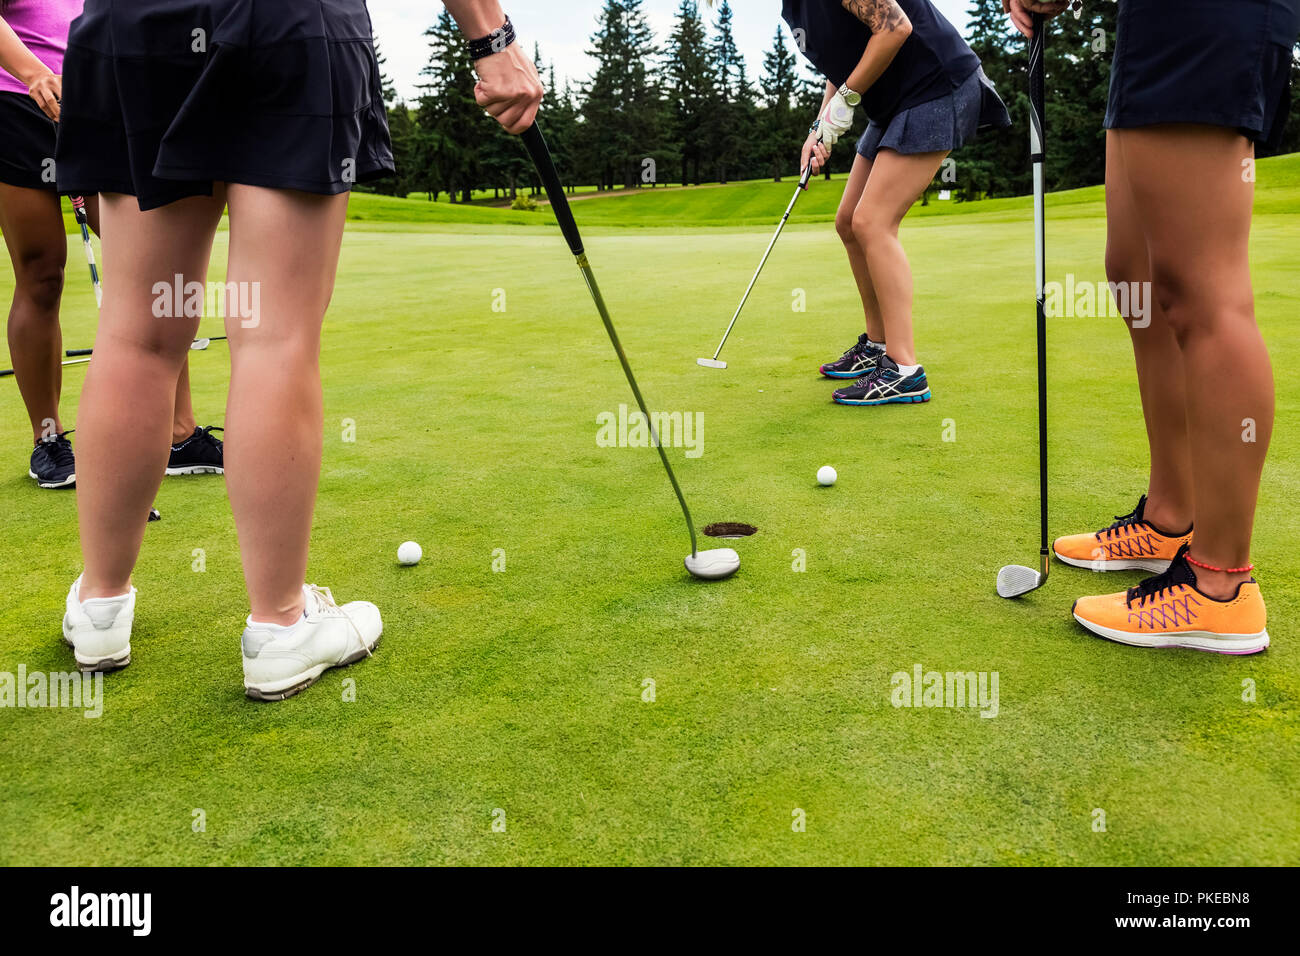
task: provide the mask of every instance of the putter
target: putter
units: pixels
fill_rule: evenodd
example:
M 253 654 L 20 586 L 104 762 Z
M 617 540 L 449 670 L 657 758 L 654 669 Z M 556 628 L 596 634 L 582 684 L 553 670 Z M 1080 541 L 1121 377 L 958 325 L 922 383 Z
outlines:
M 90 358 L 77 358 L 79 359 L 65 360 L 60 364 L 64 367 L 89 363 Z M 11 377 L 15 375 L 15 369 L 0 370 L 0 377 Z
M 1031 159 L 1033 170 L 1035 238 L 1038 419 L 1040 501 L 1040 570 L 1018 565 L 1001 567 L 997 577 L 997 593 L 1004 598 L 1018 597 L 1043 586 L 1048 579 L 1051 561 L 1048 536 L 1047 404 L 1045 287 L 1045 185 L 1044 180 L 1045 140 L 1044 117 L 1045 82 L 1044 73 L 1045 20 L 1040 14 L 1033 14 L 1033 34 L 1029 46 L 1029 75 L 1031 118 Z
M 90 235 L 88 215 L 85 210 L 85 202 L 83 197 L 79 196 L 70 197 L 74 212 L 75 219 L 79 226 L 83 240 L 83 246 L 91 275 L 97 306 L 102 308 L 102 288 Z
M 189 348 L 196 351 L 206 350 L 212 342 L 217 341 L 226 340 L 227 336 L 222 336 L 208 337 L 194 339 Z M 65 351 L 65 355 L 69 357 L 82 356 L 88 356 L 93 354 L 93 348 L 87 348 L 85 349 L 69 349 Z
M 715 579 L 728 576 L 739 567 L 739 557 L 733 549 L 717 549 L 700 552 L 697 548 L 696 534 L 688 507 L 675 474 L 659 439 L 646 404 L 624 351 L 586 256 L 583 243 L 551 154 L 539 127 L 534 123 L 521 137 L 542 182 L 564 237 L 578 265 L 639 408 L 650 428 L 652 440 L 677 498 L 690 535 L 691 553 L 685 560 L 686 569 L 696 577 Z
M 727 369 L 727 363 L 718 358 L 750 295 L 801 193 L 806 190 L 812 173 L 812 165 L 810 161 L 803 173 L 798 187 L 778 225 L 776 230 L 741 300 L 737 309 L 725 331 L 721 341 L 712 358 L 698 358 L 697 365 L 719 369 Z

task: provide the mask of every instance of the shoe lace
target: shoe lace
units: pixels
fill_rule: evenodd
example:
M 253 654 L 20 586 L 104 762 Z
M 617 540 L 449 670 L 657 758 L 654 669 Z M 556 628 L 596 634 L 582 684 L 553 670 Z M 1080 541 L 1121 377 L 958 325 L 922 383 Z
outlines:
M 1133 528 L 1146 526 L 1145 519 L 1138 516 L 1144 502 L 1140 501 L 1138 506 L 1131 512 L 1125 515 L 1115 515 L 1116 520 L 1109 526 L 1097 532 L 1098 540 L 1102 537 L 1110 538 L 1118 534 L 1122 534 Z
M 75 430 L 69 429 L 41 442 L 46 449 L 47 453 L 54 463 L 59 466 L 72 466 L 75 462 L 75 458 L 71 444 L 66 436 Z
M 360 630 L 352 619 L 338 604 L 328 587 L 321 587 L 310 583 L 305 586 L 308 593 L 315 598 L 318 609 L 323 610 L 329 614 L 339 616 L 345 619 L 356 635 L 367 656 L 374 656 Z
M 1195 575 L 1185 557 L 1189 549 L 1188 545 L 1182 545 L 1166 571 L 1144 580 L 1137 585 L 1128 589 L 1126 593 L 1126 604 L 1131 607 L 1135 602 L 1141 605 L 1160 600 L 1165 593 L 1184 585 L 1195 586 Z
M 215 430 L 224 433 L 224 428 L 217 426 L 204 426 L 198 429 L 197 427 L 193 440 L 214 446 L 219 449 L 223 447 L 223 442 L 212 435 Z

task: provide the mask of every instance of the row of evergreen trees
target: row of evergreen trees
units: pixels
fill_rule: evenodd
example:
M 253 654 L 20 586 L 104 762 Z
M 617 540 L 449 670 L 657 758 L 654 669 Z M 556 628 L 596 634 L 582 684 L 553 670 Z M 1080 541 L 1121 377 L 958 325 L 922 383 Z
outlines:
M 786 27 L 774 17 L 774 37 L 755 83 L 735 41 L 733 11 L 726 0 L 707 23 L 697 0 L 681 0 L 670 35 L 659 42 L 647 23 L 641 0 L 606 0 L 590 42 L 596 72 L 576 85 L 566 78 L 561 84 L 536 47 L 534 52 L 547 92 L 540 119 L 565 181 L 607 189 L 780 177 L 797 173 L 799 147 L 820 103 L 825 83 L 792 49 Z M 532 169 L 521 147 L 482 112 L 473 98 L 475 77 L 457 26 L 445 10 L 427 32 L 430 53 L 417 103 L 401 102 L 385 88 L 398 173 L 376 187 L 391 194 L 423 193 L 468 202 L 476 189 L 512 197 L 521 188 L 536 190 Z M 1056 17 L 1047 46 L 1048 96 L 1048 182 L 1057 189 L 1100 183 L 1104 175 L 1104 114 L 1115 30 L 1115 4 L 1089 4 L 1081 15 Z M 999 0 L 971 0 L 965 34 L 1011 111 L 1013 129 L 986 133 L 954 155 L 955 181 L 940 183 L 961 198 L 1024 194 L 1031 189 L 1026 136 L 1028 112 L 1025 42 L 1010 30 Z M 832 170 L 845 171 L 853 159 L 852 142 L 843 141 L 832 153 Z M 1300 115 L 1294 115 L 1282 152 L 1300 148 Z M 1299 96 L 1292 114 L 1300 114 Z

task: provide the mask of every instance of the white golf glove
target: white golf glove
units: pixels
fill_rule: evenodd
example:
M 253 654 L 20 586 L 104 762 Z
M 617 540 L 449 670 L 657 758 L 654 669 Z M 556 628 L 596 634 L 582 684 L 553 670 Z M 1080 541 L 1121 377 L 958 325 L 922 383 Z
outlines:
M 850 130 L 854 117 L 854 107 L 846 100 L 847 87 L 841 87 L 831 98 L 819 117 L 816 127 L 824 144 L 829 147 L 834 146 L 840 137 Z M 856 98 L 858 94 L 851 94 Z

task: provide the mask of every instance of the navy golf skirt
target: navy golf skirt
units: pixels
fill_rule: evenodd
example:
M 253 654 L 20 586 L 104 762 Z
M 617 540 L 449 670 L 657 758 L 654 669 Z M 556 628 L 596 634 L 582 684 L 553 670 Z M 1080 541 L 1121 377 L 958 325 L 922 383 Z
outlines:
M 13 186 L 51 191 L 55 190 L 55 125 L 27 94 L 0 91 L 0 182 Z
M 973 73 L 955 91 L 942 97 L 901 110 L 885 123 L 870 122 L 857 144 L 857 153 L 873 161 L 880 149 L 890 149 L 902 154 L 912 154 L 955 150 L 973 139 L 980 129 L 1009 127 L 1011 122 L 1007 109 L 993 85 L 980 68 Z
M 62 111 L 57 148 L 58 189 L 65 193 L 115 192 L 135 195 L 142 211 L 189 196 L 211 195 L 214 181 L 333 195 L 393 171 L 394 165 L 368 11 L 364 0 L 130 0 L 87 0 L 83 14 L 72 22 L 64 66 Z
M 1116 36 L 1105 128 L 1120 129 L 1167 123 L 1191 123 L 1235 128 L 1257 143 L 1272 147 L 1279 143 L 1290 104 L 1291 51 L 1300 30 L 1300 0 L 1119 0 Z

